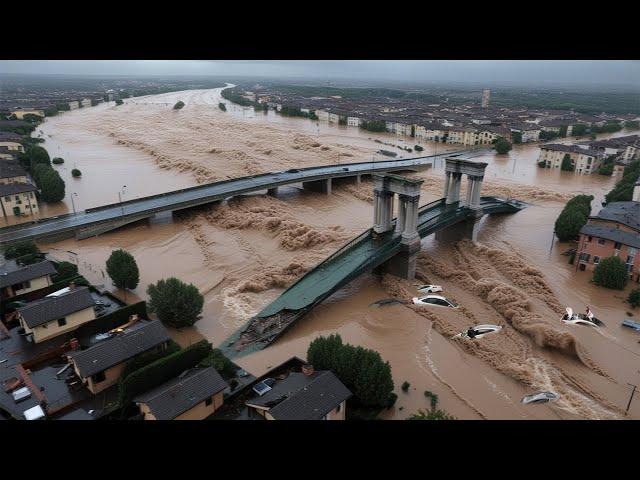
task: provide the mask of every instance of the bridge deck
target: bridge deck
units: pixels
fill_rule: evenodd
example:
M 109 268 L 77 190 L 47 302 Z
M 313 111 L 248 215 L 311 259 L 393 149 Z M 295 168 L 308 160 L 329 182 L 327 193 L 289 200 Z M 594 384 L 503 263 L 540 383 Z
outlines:
M 146 218 L 161 212 L 174 211 L 222 200 L 237 195 L 264 190 L 284 185 L 334 178 L 341 178 L 373 173 L 409 170 L 433 164 L 435 160 L 450 157 L 468 156 L 480 152 L 470 150 L 408 159 L 355 163 L 303 168 L 227 180 L 199 186 L 85 210 L 76 214 L 68 214 L 13 226 L 0 228 L 0 244 L 39 238 L 73 232 L 90 227 L 111 224 L 112 228 L 117 228 L 128 223 Z
M 224 342 L 221 348 L 227 355 L 236 356 L 241 352 L 245 354 L 265 347 L 277 338 L 309 310 L 355 278 L 387 261 L 401 250 L 401 236 L 392 231 L 376 236 L 370 229 L 354 239 L 307 273 L 286 290 L 282 294 Z M 418 227 L 419 236 L 424 237 L 441 229 L 464 220 L 471 212 L 465 205 L 458 203 L 447 205 L 441 199 L 419 208 Z M 509 201 L 491 197 L 481 197 L 482 213 L 507 213 L 516 212 L 525 207 L 523 203 L 516 201 Z

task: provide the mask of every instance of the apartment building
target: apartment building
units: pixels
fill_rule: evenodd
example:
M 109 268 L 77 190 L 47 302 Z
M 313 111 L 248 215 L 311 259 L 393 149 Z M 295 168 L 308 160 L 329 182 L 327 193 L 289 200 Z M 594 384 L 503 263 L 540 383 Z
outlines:
M 24 147 L 20 142 L 22 139 L 20 135 L 10 132 L 0 132 L 0 147 L 5 147 L 8 151 L 24 153 Z
M 40 262 L 28 265 L 20 265 L 14 261 L 10 261 L 0 267 L 0 293 L 3 300 L 44 288 L 52 284 L 51 276 L 56 273 L 55 267 L 51 262 L 47 261 Z
M 640 201 L 630 201 L 626 202 L 615 202 L 608 204 L 595 216 L 590 217 L 586 225 L 581 228 L 577 253 L 576 270 L 593 270 L 599 264 L 602 259 L 613 256 L 617 256 L 625 262 L 630 279 L 636 283 L 640 282 L 640 256 L 638 252 L 640 248 Z M 640 199 L 640 182 L 636 182 L 634 197 Z
M 15 216 L 32 215 L 39 215 L 38 202 L 35 193 L 38 189 L 30 183 L 2 183 L 0 186 L 0 209 L 4 219 Z
M 27 173 L 18 161 L 12 159 L 8 160 L 0 161 L 0 184 L 24 183 L 28 183 Z
M 589 149 L 585 146 L 557 144 L 547 144 L 540 147 L 540 155 L 537 162 L 545 162 L 545 167 L 548 168 L 560 169 L 565 155 L 569 155 L 574 171 L 583 174 L 589 174 L 597 172 L 603 161 L 606 156 L 603 152 Z

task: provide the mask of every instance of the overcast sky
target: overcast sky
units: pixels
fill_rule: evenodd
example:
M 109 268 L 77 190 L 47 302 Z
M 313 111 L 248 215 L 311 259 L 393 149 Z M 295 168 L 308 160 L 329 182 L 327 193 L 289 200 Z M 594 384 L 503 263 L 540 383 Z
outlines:
M 404 60 L 346 60 L 310 61 L 304 60 L 208 61 L 181 60 L 107 61 L 79 60 L 67 61 L 5 61 L 0 61 L 0 73 L 108 75 L 218 75 L 241 76 L 290 77 L 302 80 L 306 77 L 333 80 L 401 81 L 415 83 L 467 83 L 544 85 L 559 84 L 582 86 L 591 85 L 640 85 L 640 61 L 547 61 L 443 60 L 408 61 Z

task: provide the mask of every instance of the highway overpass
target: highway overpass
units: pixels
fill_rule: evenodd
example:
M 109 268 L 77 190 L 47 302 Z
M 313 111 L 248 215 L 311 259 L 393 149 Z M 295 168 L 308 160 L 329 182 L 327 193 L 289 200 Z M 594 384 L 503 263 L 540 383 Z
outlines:
M 2 245 L 25 240 L 54 240 L 71 237 L 82 239 L 101 234 L 128 224 L 163 214 L 220 201 L 237 195 L 266 190 L 273 192 L 280 186 L 301 183 L 306 188 L 331 193 L 331 179 L 350 177 L 386 172 L 413 171 L 432 165 L 436 159 L 453 158 L 480 154 L 476 149 L 408 159 L 376 161 L 302 168 L 232 179 L 136 199 L 89 209 L 76 213 L 47 218 L 32 222 L 6 227 L 0 229 L 0 241 Z

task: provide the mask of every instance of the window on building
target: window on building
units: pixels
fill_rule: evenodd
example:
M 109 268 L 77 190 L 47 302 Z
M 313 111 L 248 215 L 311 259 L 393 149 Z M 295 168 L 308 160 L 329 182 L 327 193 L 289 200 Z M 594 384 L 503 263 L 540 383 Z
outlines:
M 615 242 L 615 249 L 619 250 L 621 247 L 621 243 L 619 242 Z
M 342 403 L 340 403 L 336 408 L 336 413 L 339 413 L 341 411 Z
M 58 319 L 58 326 L 65 326 L 67 323 L 66 318 L 62 317 L 64 318 Z
M 206 406 L 210 406 L 213 402 L 213 397 L 214 396 L 210 397 L 205 400 L 205 404 Z
M 598 265 L 600 261 L 600 257 L 598 256 L 594 256 L 593 261 L 594 265 Z
M 100 371 L 102 372 L 97 373 L 91 377 L 93 383 L 99 383 L 105 381 L 106 379 L 105 371 Z
M 593 237 L 590 235 L 588 237 L 588 242 L 591 242 Z
M 606 240 L 602 238 L 599 238 L 598 240 L 598 244 L 603 245 L 606 243 Z
M 5 202 L 7 203 L 11 202 L 11 200 L 10 196 L 6 196 L 4 199 Z

